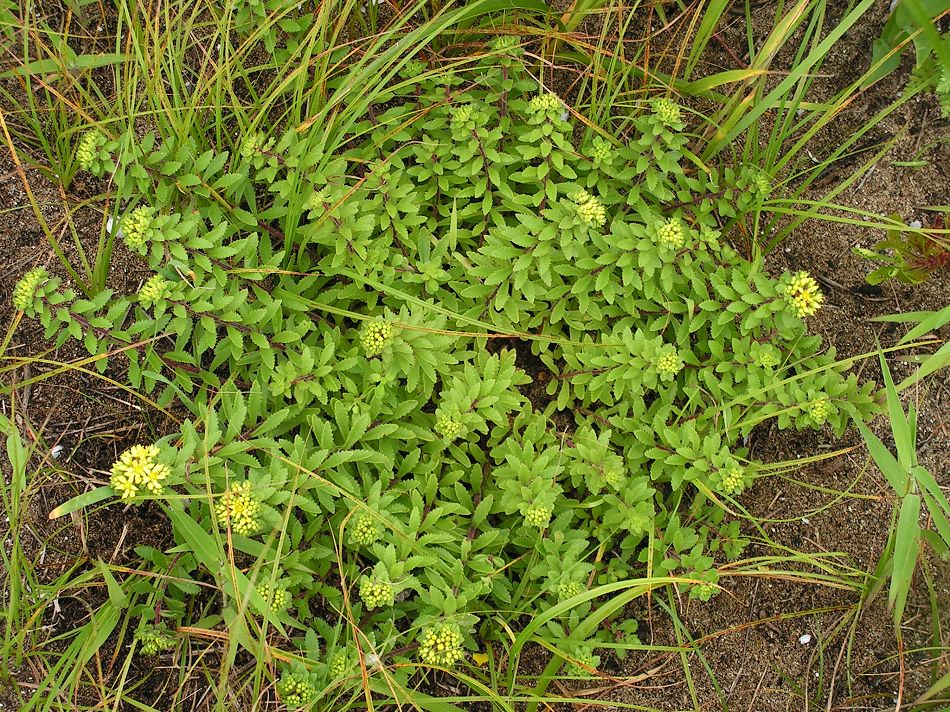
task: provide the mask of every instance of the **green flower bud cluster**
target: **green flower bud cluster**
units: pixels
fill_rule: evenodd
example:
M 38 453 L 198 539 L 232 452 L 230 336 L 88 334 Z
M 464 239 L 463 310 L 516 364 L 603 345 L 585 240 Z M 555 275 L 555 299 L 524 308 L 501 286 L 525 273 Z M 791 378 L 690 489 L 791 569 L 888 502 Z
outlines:
M 579 218 L 588 226 L 602 226 L 606 221 L 606 212 L 604 207 L 598 199 L 585 190 L 581 190 L 571 195 L 570 198 L 576 205 L 576 212 Z
M 246 160 L 249 160 L 262 152 L 266 143 L 266 136 L 261 132 L 251 132 L 244 137 L 239 148 L 239 155 Z
M 548 92 L 536 96 L 531 99 L 528 106 L 528 111 L 538 117 L 542 117 L 552 114 L 560 114 L 562 107 L 561 101 L 555 94 Z
M 475 106 L 469 102 L 455 107 L 451 112 L 451 120 L 453 127 L 458 128 L 471 129 L 475 129 Z
M 568 664 L 567 669 L 568 674 L 575 677 L 592 677 L 591 669 L 596 669 L 599 662 L 599 658 L 593 655 L 592 651 L 588 650 L 577 651 L 572 655 L 573 661 Z
M 521 41 L 521 37 L 517 35 L 499 35 L 491 44 L 492 51 L 501 52 L 509 52 L 520 46 Z
M 446 416 L 442 415 L 437 417 L 435 425 L 435 431 L 443 438 L 450 441 L 459 437 L 464 432 L 464 426 L 460 423 Z
M 681 123 L 681 111 L 679 106 L 671 100 L 666 98 L 662 98 L 653 101 L 652 106 L 653 112 L 660 121 L 667 125 L 675 125 Z
M 689 593 L 690 598 L 696 599 L 704 602 L 708 601 L 720 591 L 715 585 L 705 583 L 692 586 Z
M 598 136 L 593 139 L 589 152 L 589 157 L 595 165 L 607 165 L 611 164 L 615 156 L 615 150 L 611 143 L 604 139 Z
M 675 377 L 683 368 L 684 364 L 673 346 L 664 349 L 659 355 L 656 361 L 655 369 L 661 380 L 668 381 L 672 381 Z
M 136 496 L 141 487 L 153 494 L 160 494 L 162 490 L 162 481 L 166 479 L 170 473 L 168 466 L 158 462 L 160 451 L 158 447 L 154 445 L 145 446 L 141 445 L 134 445 L 123 453 L 111 469 L 110 485 L 118 492 L 122 499 L 130 499 Z
M 216 508 L 217 515 L 220 521 L 229 523 L 234 532 L 246 536 L 255 532 L 260 526 L 260 517 L 261 503 L 254 492 L 250 481 L 245 480 L 231 485 L 218 502 Z
M 159 274 L 155 274 L 147 280 L 139 291 L 138 298 L 141 303 L 146 304 L 156 303 L 164 299 L 168 292 L 170 287 L 169 281 Z
M 422 632 L 419 639 L 419 654 L 422 661 L 429 665 L 445 667 L 452 667 L 464 658 L 465 654 L 462 647 L 463 637 L 458 625 L 451 623 L 441 623 L 425 628 Z
M 666 221 L 657 228 L 657 237 L 660 244 L 670 249 L 675 250 L 682 248 L 685 243 L 685 234 L 681 222 L 676 218 Z
M 308 674 L 303 671 L 284 672 L 276 685 L 276 690 L 281 701 L 290 708 L 302 707 L 316 698 L 317 691 Z
M 355 521 L 350 531 L 350 542 L 358 546 L 367 546 L 377 541 L 380 537 L 380 533 L 374 518 L 366 514 L 361 514 Z
M 723 494 L 730 495 L 740 493 L 744 487 L 745 481 L 744 472 L 742 468 L 738 466 L 734 466 L 720 471 L 720 490 Z
M 527 525 L 542 529 L 548 525 L 553 511 L 551 507 L 546 506 L 539 504 L 534 504 L 524 508 L 522 512 L 524 520 Z
M 768 344 L 763 344 L 753 353 L 753 362 L 762 368 L 771 369 L 777 366 L 781 361 L 781 354 L 776 348 Z
M 85 132 L 81 138 L 76 151 L 76 159 L 79 166 L 82 170 L 90 171 L 95 167 L 99 151 L 107 141 L 106 137 L 97 129 L 90 129 Z
M 558 600 L 563 601 L 569 599 L 586 591 L 588 589 L 581 582 L 575 581 L 566 581 L 557 585 L 557 596 Z
M 829 403 L 827 398 L 819 398 L 809 404 L 807 408 L 808 416 L 817 424 L 823 424 L 830 413 Z
M 346 676 L 349 672 L 351 668 L 350 659 L 346 651 L 342 650 L 334 654 L 328 664 L 328 670 L 329 676 L 333 679 L 337 679 Z
M 13 306 L 18 310 L 25 310 L 32 306 L 38 292 L 39 287 L 49 279 L 49 272 L 43 267 L 37 267 L 27 272 L 16 284 L 13 291 L 12 300 Z
M 793 275 L 783 284 L 779 286 L 779 291 L 784 294 L 786 300 L 796 315 L 802 318 L 815 314 L 825 300 L 816 281 L 804 270 Z
M 258 585 L 258 591 L 268 606 L 272 614 L 279 614 L 288 608 L 291 602 L 291 596 L 287 589 L 278 581 L 274 586 L 272 592 L 270 582 L 266 581 Z
M 131 249 L 137 251 L 147 243 L 152 224 L 153 209 L 147 206 L 139 206 L 130 212 L 121 222 L 121 231 L 126 245 Z
M 624 473 L 620 470 L 612 468 L 609 468 L 604 471 L 604 477 L 607 485 L 618 490 L 625 480 Z
M 415 79 L 427 71 L 428 67 L 423 61 L 415 59 L 411 59 L 404 65 L 401 71 L 402 76 L 407 79 Z
M 140 644 L 138 651 L 141 655 L 148 656 L 154 655 L 161 651 L 167 650 L 172 648 L 176 645 L 176 641 L 172 636 L 166 625 L 163 623 L 158 625 L 147 625 L 142 629 L 136 633 L 136 639 Z
M 326 204 L 330 202 L 329 189 L 325 187 L 311 193 L 305 202 L 305 208 L 309 211 L 318 211 L 322 213 L 325 209 Z
M 394 590 L 392 585 L 374 576 L 363 576 L 360 581 L 359 590 L 360 597 L 370 610 L 381 607 L 389 607 L 393 605 L 395 601 L 395 597 Z
M 368 357 L 376 356 L 382 352 L 392 341 L 394 334 L 394 328 L 390 323 L 379 319 L 371 321 L 367 321 L 364 325 L 360 335 L 360 341 L 365 354 Z
M 761 171 L 757 171 L 754 179 L 753 188 L 758 195 L 767 196 L 772 192 L 773 188 L 772 183 L 768 175 Z

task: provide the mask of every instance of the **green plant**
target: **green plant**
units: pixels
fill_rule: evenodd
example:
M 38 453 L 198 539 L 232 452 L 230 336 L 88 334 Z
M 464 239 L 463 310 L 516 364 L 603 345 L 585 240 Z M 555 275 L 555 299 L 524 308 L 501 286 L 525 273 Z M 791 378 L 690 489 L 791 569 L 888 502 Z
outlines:
M 402 74 L 332 140 L 310 121 L 267 136 L 247 126 L 236 154 L 189 136 L 143 134 L 133 125 L 83 157 L 89 168 L 108 162 L 120 196 L 122 238 L 151 274 L 138 294 L 81 298 L 44 271 L 33 272 L 16 290 L 17 305 L 59 343 L 79 339 L 103 371 L 112 362 L 132 386 L 189 412 L 179 431 L 120 455 L 110 482 L 59 507 L 58 516 L 120 496 L 129 504 L 157 500 L 172 521 L 177 552 L 141 551 L 155 571 L 175 582 L 159 589 L 148 576 L 126 581 L 146 602 L 114 596 L 135 615 L 170 625 L 227 632 L 226 659 L 242 646 L 262 659 L 282 660 L 276 691 L 288 704 L 304 704 L 322 690 L 341 694 L 361 687 L 367 674 L 341 674 L 352 661 L 404 689 L 421 664 L 448 668 L 498 634 L 487 611 L 509 611 L 555 627 L 565 657 L 584 675 L 597 664 L 597 644 L 617 644 L 616 632 L 597 624 L 619 612 L 623 597 L 595 610 L 592 599 L 620 590 L 631 597 L 672 581 L 703 601 L 718 589 L 713 553 L 734 559 L 742 552 L 737 525 L 721 526 L 724 500 L 736 498 L 759 472 L 742 442 L 756 425 L 774 419 L 780 427 L 844 429 L 850 419 L 875 413 L 869 384 L 860 386 L 807 329 L 805 321 L 822 303 L 816 284 L 806 274 L 771 276 L 730 247 L 719 228 L 760 205 L 771 187 L 755 166 L 707 168 L 687 149 L 683 113 L 666 97 L 639 108 L 625 143 L 587 133 L 576 147 L 561 100 L 543 90 L 522 65 L 518 43 L 505 39 L 468 69 L 445 73 L 416 61 L 401 62 Z M 190 617 L 199 582 L 219 593 L 198 621 Z
M 894 622 L 898 637 L 902 636 L 900 624 L 917 565 L 922 540 L 927 540 L 938 554 L 947 555 L 950 551 L 950 504 L 933 475 L 917 462 L 916 429 L 916 410 L 911 403 L 905 413 L 885 360 L 881 355 L 880 362 L 886 386 L 887 412 L 897 454 L 896 459 L 881 440 L 862 422 L 857 424 L 871 456 L 893 490 L 895 497 L 894 513 L 888 541 L 878 563 L 875 573 L 876 584 L 868 590 L 872 597 L 889 578 L 889 602 L 893 609 Z M 920 526 L 921 505 L 925 506 L 934 530 Z
M 916 227 L 890 229 L 886 231 L 886 238 L 878 243 L 871 249 L 857 247 L 852 250 L 857 254 L 871 260 L 885 263 L 866 276 L 867 283 L 874 284 L 893 278 L 908 284 L 918 284 L 930 278 L 933 274 L 950 268 L 950 224 L 946 210 L 943 216 L 941 229 L 940 218 L 935 215 L 931 224 L 923 226 L 918 223 Z M 895 222 L 899 222 L 900 218 L 897 214 L 890 216 Z
M 872 46 L 872 71 L 866 80 L 868 85 L 897 70 L 903 54 L 911 42 L 914 46 L 916 71 L 929 78 L 940 102 L 943 115 L 950 117 L 950 38 L 939 34 L 936 21 L 947 12 L 946 2 L 942 0 L 900 0 L 894 4 L 880 36 Z

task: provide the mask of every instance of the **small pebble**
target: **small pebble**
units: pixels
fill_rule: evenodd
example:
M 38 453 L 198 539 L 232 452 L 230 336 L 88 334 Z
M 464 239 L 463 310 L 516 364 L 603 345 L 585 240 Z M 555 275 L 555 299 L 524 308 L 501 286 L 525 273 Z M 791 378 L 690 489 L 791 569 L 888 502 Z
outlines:
M 918 229 L 922 227 L 922 224 L 920 220 L 912 220 L 907 226 L 914 229 Z
M 58 459 L 63 451 L 63 446 L 59 445 L 56 445 L 51 449 L 50 453 L 53 459 Z
M 801 645 L 806 645 L 810 643 L 813 637 L 809 634 L 804 634 L 798 638 Z

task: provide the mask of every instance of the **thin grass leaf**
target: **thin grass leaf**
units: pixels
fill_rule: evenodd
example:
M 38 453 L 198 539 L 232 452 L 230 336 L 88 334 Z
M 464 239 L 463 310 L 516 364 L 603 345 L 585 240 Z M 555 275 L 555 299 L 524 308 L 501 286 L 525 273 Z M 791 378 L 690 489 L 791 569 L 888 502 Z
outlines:
M 903 498 L 896 528 L 891 583 L 889 593 L 889 602 L 893 609 L 895 626 L 899 626 L 902 619 L 907 597 L 911 586 L 919 547 L 920 529 L 918 520 L 921 500 L 918 494 L 908 494 Z

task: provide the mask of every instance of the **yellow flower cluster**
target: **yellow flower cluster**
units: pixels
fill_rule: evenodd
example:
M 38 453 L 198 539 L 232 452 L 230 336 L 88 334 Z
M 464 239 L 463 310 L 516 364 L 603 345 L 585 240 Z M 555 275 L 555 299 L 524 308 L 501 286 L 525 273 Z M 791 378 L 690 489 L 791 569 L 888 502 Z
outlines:
M 371 357 L 380 354 L 390 343 L 394 335 L 394 330 L 392 325 L 388 322 L 378 319 L 373 321 L 369 321 L 364 324 L 360 337 L 360 341 L 366 356 Z
M 97 158 L 100 145 L 105 142 L 104 137 L 98 130 L 92 129 L 85 132 L 81 138 L 76 151 L 76 160 L 81 169 L 88 170 L 93 166 Z
M 675 376 L 683 367 L 683 362 L 675 351 L 666 351 L 657 358 L 655 369 L 663 380 L 672 380 Z
M 685 234 L 682 225 L 678 219 L 670 219 L 657 228 L 657 237 L 660 243 L 664 246 L 674 250 L 680 249 L 685 243 Z
M 395 598 L 393 588 L 389 583 L 385 582 L 374 576 L 363 576 L 360 581 L 359 593 L 360 597 L 370 610 L 380 607 L 388 607 L 394 604 Z
M 593 196 L 586 190 L 580 190 L 570 196 L 571 200 L 577 204 L 576 210 L 578 215 L 584 223 L 590 226 L 601 226 L 605 224 L 606 220 L 606 212 L 604 207 L 597 198 Z
M 447 667 L 451 667 L 463 659 L 465 654 L 462 648 L 463 636 L 457 625 L 450 623 L 444 623 L 428 627 L 422 631 L 419 641 L 419 651 L 422 661 L 427 664 Z
M 120 495 L 122 499 L 130 499 L 138 495 L 140 487 L 152 494 L 160 494 L 162 490 L 162 483 L 170 474 L 169 467 L 157 461 L 160 453 L 158 446 L 152 445 L 147 446 L 135 445 L 123 452 L 117 462 L 112 466 L 110 484 Z
M 122 220 L 121 229 L 126 244 L 130 249 L 137 250 L 146 244 L 152 221 L 152 209 L 147 206 L 139 206 L 133 210 Z
M 652 105 L 653 112 L 661 122 L 667 125 L 675 124 L 681 122 L 681 114 L 680 107 L 670 99 L 662 98 L 654 101 Z
M 825 300 L 816 281 L 806 271 L 801 271 L 791 277 L 791 279 L 783 289 L 787 301 L 799 317 L 803 318 L 815 314 Z
M 245 480 L 234 484 L 225 492 L 217 504 L 216 509 L 219 520 L 223 522 L 228 522 L 234 532 L 245 536 L 251 534 L 259 528 L 260 522 L 259 516 L 261 507 L 260 501 L 252 490 L 252 486 L 250 481 Z
M 525 522 L 529 525 L 542 529 L 548 525 L 552 514 L 552 508 L 539 504 L 535 504 L 524 509 L 523 514 Z
M 375 521 L 371 516 L 364 514 L 357 518 L 351 530 L 350 538 L 352 542 L 358 545 L 366 546 L 373 543 L 379 539 L 380 534 Z
M 720 489 L 723 493 L 728 495 L 740 492 L 744 486 L 744 471 L 739 466 L 734 466 L 720 473 L 721 482 Z
M 12 302 L 15 309 L 20 310 L 24 310 L 32 305 L 36 296 L 38 287 L 48 278 L 48 273 L 46 269 L 41 266 L 27 272 L 16 284 L 13 291 Z
M 464 428 L 462 424 L 445 416 L 439 416 L 436 420 L 435 431 L 446 440 L 453 440 L 460 436 Z
M 283 611 L 290 605 L 291 597 L 288 591 L 278 582 L 271 591 L 270 581 L 266 581 L 258 586 L 258 590 L 261 596 L 268 605 L 272 614 L 277 614 Z
M 139 291 L 138 297 L 140 302 L 147 304 L 157 302 L 164 298 L 170 286 L 168 280 L 161 275 L 155 274 L 147 280 Z

